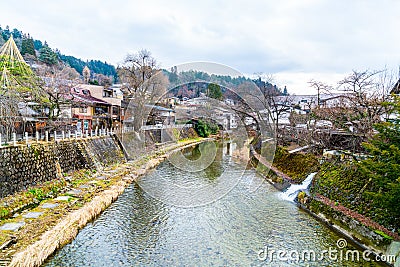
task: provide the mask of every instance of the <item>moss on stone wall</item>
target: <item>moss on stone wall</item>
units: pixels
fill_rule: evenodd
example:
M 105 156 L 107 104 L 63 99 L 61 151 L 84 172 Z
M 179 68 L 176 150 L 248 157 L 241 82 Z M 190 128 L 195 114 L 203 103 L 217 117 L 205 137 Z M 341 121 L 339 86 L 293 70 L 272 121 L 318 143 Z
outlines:
M 114 163 L 123 161 L 124 159 L 122 152 L 115 140 L 111 136 L 87 139 L 73 140 L 66 140 L 57 142 L 39 143 L 34 143 L 29 146 L 22 145 L 9 147 L 4 147 L 0 149 L 0 198 L 42 183 L 56 179 L 60 172 L 65 173 L 84 168 L 88 169 L 99 168 Z
M 339 211 L 335 210 L 331 207 L 313 198 L 304 206 L 305 207 L 315 214 L 319 216 L 323 215 L 329 225 L 334 225 L 338 226 L 346 231 L 351 234 L 351 238 L 360 243 L 368 246 L 372 246 L 379 250 L 383 250 L 390 244 L 393 239 L 392 237 L 387 235 L 383 232 L 379 230 L 366 226 L 355 219 Z
M 318 170 L 319 166 L 318 159 L 314 155 L 310 154 L 293 153 L 291 154 L 284 148 L 278 146 L 276 149 L 275 154 L 273 165 L 281 171 L 297 182 L 303 181 L 307 176 L 309 174 Z
M 332 200 L 340 203 L 346 207 L 368 217 L 389 229 L 400 234 L 400 219 L 395 215 L 398 210 L 386 202 L 383 197 L 383 188 L 379 183 L 365 172 L 359 163 L 348 163 L 338 164 L 326 163 L 322 166 L 320 171 L 314 179 L 314 183 L 311 189 L 312 194 L 320 194 Z

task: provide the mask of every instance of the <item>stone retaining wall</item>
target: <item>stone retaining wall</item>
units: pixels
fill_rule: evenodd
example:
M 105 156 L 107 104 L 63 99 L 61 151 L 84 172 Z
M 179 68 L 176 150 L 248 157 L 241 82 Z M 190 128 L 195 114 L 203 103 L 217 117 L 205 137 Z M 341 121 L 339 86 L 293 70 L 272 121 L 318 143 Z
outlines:
M 56 142 L 38 143 L 33 143 L 28 146 L 24 145 L 5 147 L 0 148 L 0 198 L 28 188 L 37 184 L 52 180 L 65 173 L 84 168 L 94 168 L 99 169 L 106 165 L 118 162 L 124 161 L 123 153 L 112 135 L 104 137 L 97 137 L 88 139 L 66 140 Z
M 367 226 L 355 219 L 345 214 L 334 209 L 328 205 L 308 195 L 306 199 L 300 200 L 299 207 L 306 211 L 319 220 L 325 223 L 332 230 L 345 237 L 362 250 L 368 250 L 373 251 L 376 255 L 395 256 L 395 262 L 381 262 L 391 266 L 400 267 L 400 241 L 394 240 L 383 236 L 373 229 Z

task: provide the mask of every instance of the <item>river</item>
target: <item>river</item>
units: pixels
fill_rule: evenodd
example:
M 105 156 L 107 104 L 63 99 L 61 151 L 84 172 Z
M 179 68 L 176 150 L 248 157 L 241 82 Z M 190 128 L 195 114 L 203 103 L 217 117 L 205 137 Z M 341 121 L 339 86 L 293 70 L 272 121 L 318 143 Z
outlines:
M 137 182 L 128 187 L 118 200 L 114 203 L 94 221 L 81 230 L 75 240 L 55 253 L 43 266 L 219 266 L 379 266 L 369 262 L 362 261 L 362 252 L 354 249 L 336 234 L 292 203 L 281 198 L 279 192 L 252 169 L 247 169 L 232 157 L 233 144 L 227 149 L 226 145 L 216 145 L 215 159 L 209 167 L 204 170 L 188 172 L 167 160 Z M 202 147 L 207 149 L 208 143 L 184 152 L 185 157 L 195 161 L 199 156 Z M 348 251 L 360 254 L 360 261 L 354 260 Z

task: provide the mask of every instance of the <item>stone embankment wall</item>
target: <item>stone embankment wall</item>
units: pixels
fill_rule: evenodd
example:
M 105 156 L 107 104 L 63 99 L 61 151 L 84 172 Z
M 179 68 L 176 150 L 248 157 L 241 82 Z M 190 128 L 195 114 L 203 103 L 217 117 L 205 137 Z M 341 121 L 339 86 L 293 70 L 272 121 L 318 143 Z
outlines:
M 0 148 L 0 198 L 56 178 L 65 173 L 84 168 L 91 169 L 101 169 L 103 166 L 118 162 L 124 161 L 124 157 L 122 151 L 113 136 L 105 136 L 85 139 L 71 140 L 64 140 L 56 142 L 37 143 L 33 143 L 29 145 L 20 145 Z

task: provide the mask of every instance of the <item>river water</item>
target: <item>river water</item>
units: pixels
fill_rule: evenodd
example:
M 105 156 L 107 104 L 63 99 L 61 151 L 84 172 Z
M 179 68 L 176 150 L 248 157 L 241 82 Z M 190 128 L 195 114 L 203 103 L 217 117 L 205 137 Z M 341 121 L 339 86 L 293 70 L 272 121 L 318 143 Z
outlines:
M 217 145 L 215 160 L 204 170 L 188 172 L 174 163 L 167 161 L 159 165 L 157 169 L 144 176 L 140 181 L 129 186 L 119 199 L 95 220 L 82 229 L 74 241 L 56 252 L 43 266 L 225 266 L 379 266 L 362 260 L 362 252 L 355 249 L 326 227 L 292 203 L 281 198 L 279 192 L 251 169 L 247 169 L 232 157 L 233 145 Z M 199 157 L 202 147 L 207 149 L 207 144 L 184 151 L 186 159 L 194 160 Z M 360 261 L 352 259 L 351 253 L 360 255 Z

